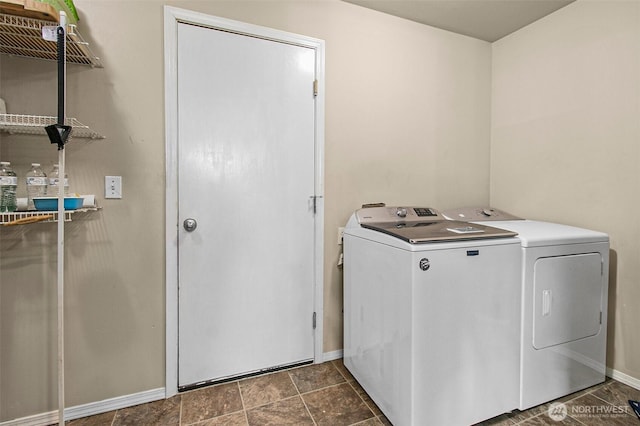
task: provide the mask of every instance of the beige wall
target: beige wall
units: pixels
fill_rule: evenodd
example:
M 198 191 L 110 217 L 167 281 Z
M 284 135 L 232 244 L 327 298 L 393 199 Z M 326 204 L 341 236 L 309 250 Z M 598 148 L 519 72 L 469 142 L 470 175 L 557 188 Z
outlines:
M 492 99 L 491 204 L 527 218 L 553 221 L 600 230 L 611 234 L 611 268 L 607 365 L 638 380 L 640 376 L 640 261 L 640 222 L 634 217 L 640 205 L 640 1 L 585 1 L 581 0 L 493 44 Z
M 67 348 L 67 406 L 78 405 L 164 386 L 164 201 L 163 3 L 318 38 L 326 40 L 326 71 L 324 352 L 342 349 L 342 285 L 336 232 L 354 209 L 367 202 L 427 205 L 442 209 L 467 204 L 483 204 L 489 202 L 490 93 L 491 47 L 488 43 L 409 22 L 338 1 L 152 1 L 75 0 L 81 17 L 80 32 L 105 64 L 101 70 L 72 65 L 68 66 L 68 113 L 107 136 L 106 140 L 90 142 L 75 140 L 67 146 L 67 159 L 72 191 L 97 194 L 102 211 L 76 219 L 67 229 L 66 300 Z M 55 335 L 55 225 L 40 224 L 17 228 L 0 228 L 0 421 L 39 413 L 56 408 Z M 55 65 L 48 62 L 4 56 L 0 57 L 0 93 L 13 113 L 55 115 Z M 45 138 L 1 135 L 0 158 L 12 161 L 23 176 L 32 160 L 51 166 L 57 153 Z M 102 200 L 104 175 L 123 175 L 123 200 Z

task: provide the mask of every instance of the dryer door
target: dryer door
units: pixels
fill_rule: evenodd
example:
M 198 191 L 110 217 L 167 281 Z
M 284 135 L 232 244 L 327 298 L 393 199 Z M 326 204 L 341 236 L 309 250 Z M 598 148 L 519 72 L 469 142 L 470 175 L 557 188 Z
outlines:
M 595 335 L 600 331 L 603 291 L 602 258 L 599 252 L 583 254 L 540 258 L 535 262 L 534 273 L 533 345 L 537 350 Z

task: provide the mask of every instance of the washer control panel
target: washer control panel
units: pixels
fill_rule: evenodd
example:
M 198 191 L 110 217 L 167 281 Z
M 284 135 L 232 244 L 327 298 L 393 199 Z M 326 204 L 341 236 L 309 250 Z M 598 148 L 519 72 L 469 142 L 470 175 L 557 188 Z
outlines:
M 376 207 L 363 208 L 356 211 L 357 218 L 360 224 L 377 223 L 395 223 L 397 222 L 408 223 L 430 221 L 438 221 L 447 220 L 436 210 L 429 207 L 392 207 L 380 206 Z
M 428 217 L 437 216 L 438 214 L 434 209 L 430 208 L 413 208 L 413 209 L 417 216 L 424 217 Z

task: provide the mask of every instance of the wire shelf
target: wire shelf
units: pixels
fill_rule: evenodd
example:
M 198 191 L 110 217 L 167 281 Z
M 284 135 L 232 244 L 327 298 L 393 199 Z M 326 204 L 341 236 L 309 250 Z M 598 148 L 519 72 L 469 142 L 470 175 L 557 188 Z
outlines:
M 46 41 L 42 37 L 42 27 L 55 25 L 58 23 L 14 15 L 0 14 L 0 53 L 11 55 L 57 61 L 57 46 L 55 42 Z M 69 24 L 67 28 L 66 57 L 67 62 L 103 68 L 101 60 L 93 54 L 87 42 L 82 38 L 75 25 Z
M 45 127 L 57 123 L 57 118 L 52 116 L 23 115 L 17 114 L 0 114 L 0 130 L 12 134 L 46 135 Z M 72 127 L 71 137 L 94 139 L 103 139 L 106 137 L 93 131 L 87 126 L 78 121 L 76 118 L 66 117 L 65 124 Z
M 58 211 L 16 211 L 14 212 L 6 212 L 0 213 L 0 225 L 6 226 L 11 224 L 15 221 L 27 219 L 36 219 L 33 223 L 49 223 L 58 221 Z M 67 210 L 64 212 L 65 222 L 71 222 L 73 214 L 90 212 L 99 210 L 99 207 L 87 207 L 74 210 Z M 38 218 L 44 219 L 38 221 Z

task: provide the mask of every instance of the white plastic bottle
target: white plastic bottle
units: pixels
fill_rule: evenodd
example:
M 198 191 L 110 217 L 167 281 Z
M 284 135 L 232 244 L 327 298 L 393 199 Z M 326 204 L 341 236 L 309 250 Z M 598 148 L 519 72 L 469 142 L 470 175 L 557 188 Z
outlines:
M 42 170 L 39 163 L 32 163 L 31 168 L 26 175 L 26 183 L 28 202 L 27 210 L 35 210 L 33 199 L 35 197 L 44 197 L 47 193 L 47 186 L 48 182 L 46 174 Z
M 17 188 L 17 178 L 16 174 L 12 169 L 9 162 L 0 162 L 0 212 L 14 212 L 17 208 L 16 190 Z
M 59 173 L 59 164 L 54 164 L 52 169 L 48 176 L 48 181 L 47 196 L 58 196 L 59 194 L 58 190 L 60 178 Z M 67 196 L 69 191 L 69 184 L 68 175 L 66 172 L 63 180 L 64 184 L 64 195 Z

